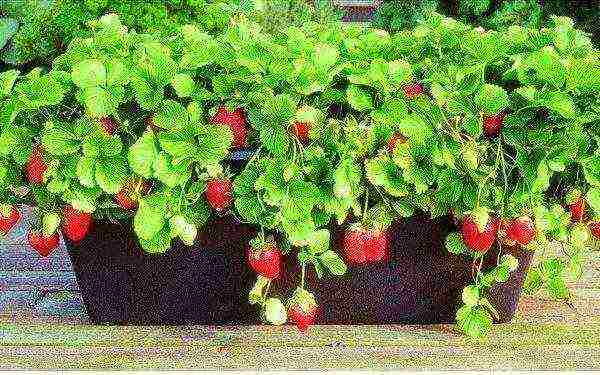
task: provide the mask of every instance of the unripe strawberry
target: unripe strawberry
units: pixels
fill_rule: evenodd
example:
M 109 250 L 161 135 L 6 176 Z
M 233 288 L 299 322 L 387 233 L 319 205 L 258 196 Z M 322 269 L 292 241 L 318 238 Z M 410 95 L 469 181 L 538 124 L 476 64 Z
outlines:
M 401 134 L 399 133 L 394 133 L 390 138 L 388 141 L 387 148 L 389 153 L 392 154 L 398 144 L 401 144 L 405 143 L 407 139 Z

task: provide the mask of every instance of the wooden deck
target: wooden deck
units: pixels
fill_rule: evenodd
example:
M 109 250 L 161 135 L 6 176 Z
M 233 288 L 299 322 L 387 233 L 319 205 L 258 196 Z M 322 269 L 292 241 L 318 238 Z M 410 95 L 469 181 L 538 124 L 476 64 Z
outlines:
M 0 316 L 0 368 L 157 368 L 268 369 L 357 368 L 385 369 L 400 368 L 423 369 L 547 369 L 600 368 L 600 252 L 590 252 L 589 267 L 583 279 L 574 285 L 573 307 L 545 299 L 543 295 L 521 299 L 517 315 L 511 324 L 496 325 L 487 339 L 475 340 L 456 333 L 452 325 L 418 326 L 317 326 L 304 336 L 291 326 L 210 327 L 202 326 L 174 327 L 135 327 L 93 326 L 87 324 L 78 293 L 70 281 L 71 276 L 63 277 L 62 289 L 45 290 L 32 284 L 56 279 L 19 277 L 14 274 L 35 272 L 37 266 L 13 272 L 11 278 L 0 272 L 0 297 L 3 292 L 22 293 L 14 299 L 33 303 L 5 305 Z M 0 269 L 8 264 L 0 262 Z

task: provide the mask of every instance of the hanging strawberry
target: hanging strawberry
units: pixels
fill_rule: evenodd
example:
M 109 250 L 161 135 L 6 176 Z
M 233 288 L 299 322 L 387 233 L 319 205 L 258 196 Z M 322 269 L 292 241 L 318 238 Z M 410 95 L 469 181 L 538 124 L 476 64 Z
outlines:
M 110 136 L 114 135 L 114 134 L 118 128 L 118 125 L 116 121 L 111 117 L 103 117 L 99 119 L 99 121 L 101 126 L 106 133 L 106 134 Z
M 13 205 L 0 205 L 0 235 L 7 235 L 10 231 L 17 223 L 20 219 L 21 216 L 19 212 Z
M 63 227 L 63 232 L 65 236 L 73 242 L 77 243 L 84 239 L 91 228 L 92 222 L 92 217 L 90 213 L 85 212 L 74 209 L 71 205 L 66 205 L 63 214 L 64 218 Z
M 411 99 L 413 99 L 417 97 L 423 93 L 424 91 L 423 85 L 417 82 L 416 82 L 405 85 L 403 88 L 404 93 L 406 98 Z
M 591 233 L 595 238 L 600 239 L 600 221 L 598 220 L 591 222 L 588 225 L 588 227 Z
M 42 221 L 42 230 L 40 231 L 30 228 L 27 235 L 29 245 L 42 257 L 48 257 L 58 246 L 60 238 L 59 234 L 57 230 L 60 224 L 60 219 L 58 215 L 54 213 L 48 213 L 43 216 Z
M 586 203 L 581 192 L 577 188 L 568 193 L 566 198 L 569 209 L 571 214 L 571 218 L 573 222 L 578 222 L 582 221 L 585 213 Z
M 504 111 L 494 115 L 484 115 L 483 120 L 484 134 L 489 138 L 497 137 L 501 131 L 506 114 Z
M 233 204 L 232 187 L 232 183 L 230 179 L 225 177 L 219 178 L 213 178 L 207 182 L 206 195 L 207 200 L 211 207 L 218 212 L 222 212 L 229 208 Z
M 122 189 L 115 195 L 115 200 L 120 207 L 126 210 L 135 210 L 138 206 L 138 196 L 141 194 L 145 194 L 149 191 L 150 187 L 149 183 L 145 181 L 141 180 L 137 181 L 133 180 L 123 185 Z
M 360 226 L 353 226 L 345 232 L 343 243 L 343 248 L 345 256 L 348 262 L 352 264 L 361 264 L 377 262 L 385 259 L 389 253 L 389 249 L 387 233 L 385 230 L 374 229 L 368 230 Z
M 506 229 L 506 234 L 509 238 L 522 246 L 527 246 L 535 237 L 536 233 L 534 224 L 532 220 L 527 216 L 522 216 L 511 221 L 508 225 Z
M 251 241 L 247 251 L 247 256 L 248 262 L 251 268 L 260 275 L 261 275 L 269 279 L 275 279 L 279 277 L 282 269 L 282 255 L 281 251 L 277 246 L 273 239 L 266 240 L 260 237 L 257 237 Z
M 44 160 L 44 155 L 42 147 L 38 145 L 34 147 L 29 159 L 26 165 L 26 170 L 27 178 L 30 183 L 34 185 L 42 185 L 44 182 L 44 174 L 48 167 Z
M 242 148 L 247 146 L 247 138 L 246 117 L 243 108 L 238 108 L 233 111 L 229 111 L 224 105 L 218 108 L 216 113 L 210 120 L 211 123 L 229 126 L 233 134 L 233 141 L 232 148 Z
M 497 218 L 490 217 L 487 209 L 481 208 L 474 210 L 468 215 L 464 217 L 461 226 L 461 232 L 463 240 L 469 249 L 479 253 L 486 253 L 491 247 L 495 241 L 500 222 Z
M 306 332 L 309 327 L 313 325 L 316 319 L 318 311 L 318 306 L 314 297 L 313 294 L 304 289 L 299 286 L 294 293 L 288 304 L 288 317 L 290 321 L 294 323 L 301 332 Z

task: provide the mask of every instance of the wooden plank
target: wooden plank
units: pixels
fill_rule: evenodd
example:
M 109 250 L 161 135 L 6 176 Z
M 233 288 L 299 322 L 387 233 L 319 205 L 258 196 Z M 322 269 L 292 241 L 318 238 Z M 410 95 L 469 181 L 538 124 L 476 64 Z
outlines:
M 11 271 L 0 271 L 0 288 L 8 289 L 9 288 L 19 288 L 23 289 L 34 288 L 66 290 L 79 290 L 74 272 L 52 271 L 19 271 L 15 272 Z

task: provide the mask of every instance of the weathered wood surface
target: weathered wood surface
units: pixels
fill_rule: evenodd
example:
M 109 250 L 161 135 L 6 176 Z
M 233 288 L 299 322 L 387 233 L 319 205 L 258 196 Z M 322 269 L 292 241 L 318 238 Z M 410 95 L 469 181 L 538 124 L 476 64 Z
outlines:
M 395 368 L 433 369 L 547 369 L 600 368 L 600 253 L 590 253 L 589 270 L 583 279 L 574 285 L 573 305 L 548 300 L 541 296 L 524 296 L 521 300 L 518 312 L 512 323 L 497 325 L 486 339 L 476 340 L 455 333 L 453 325 L 415 326 L 316 326 L 306 335 L 300 335 L 294 327 L 253 326 L 249 327 L 114 327 L 82 325 L 76 320 L 41 322 L 38 317 L 25 315 L 6 317 L 0 325 L 0 368 L 40 367 L 45 368 L 86 368 L 91 367 L 114 368 L 244 368 L 267 369 L 348 368 L 390 369 Z
M 26 235 L 33 217 L 29 209 L 21 206 L 22 218 L 18 225 L 5 237 L 0 239 L 0 315 L 17 317 L 23 314 L 29 314 L 42 319 L 53 317 L 62 318 L 69 317 L 85 320 L 86 314 L 83 302 L 69 256 L 62 240 L 59 247 L 47 258 L 43 258 L 28 245 Z
M 8 262 L 0 263 L 0 368 L 87 368 L 92 367 L 115 368 L 262 368 L 266 369 L 347 368 L 365 367 L 380 369 L 403 368 L 428 369 L 545 369 L 600 368 L 600 252 L 591 252 L 585 277 L 573 284 L 574 293 L 572 306 L 550 300 L 541 295 L 521 298 L 518 312 L 512 323 L 496 326 L 486 339 L 473 340 L 456 333 L 452 325 L 418 326 L 316 326 L 306 335 L 300 335 L 294 327 L 253 326 L 249 327 L 114 327 L 86 325 L 81 297 L 71 281 L 49 287 L 48 281 L 52 272 L 59 273 L 58 269 L 47 268 L 50 263 L 43 264 L 46 269 L 42 270 L 36 265 L 27 269 L 10 266 Z M 5 255 L 19 253 L 18 249 L 7 250 L 0 247 L 0 261 Z M 28 247 L 21 247 L 23 257 L 30 255 Z M 67 251 L 55 253 L 68 261 Z

